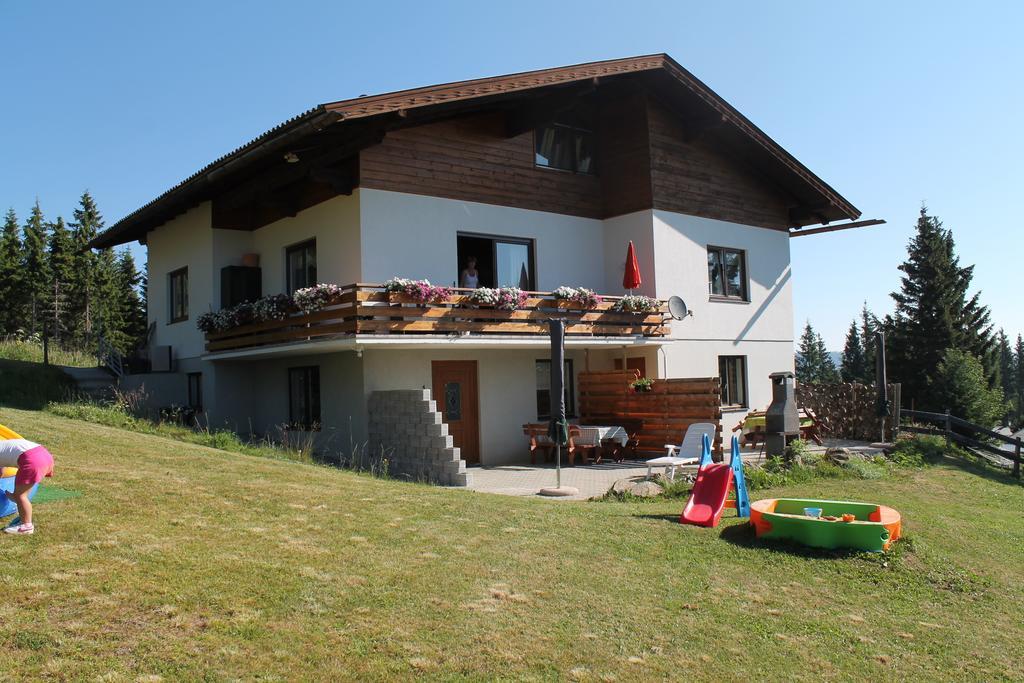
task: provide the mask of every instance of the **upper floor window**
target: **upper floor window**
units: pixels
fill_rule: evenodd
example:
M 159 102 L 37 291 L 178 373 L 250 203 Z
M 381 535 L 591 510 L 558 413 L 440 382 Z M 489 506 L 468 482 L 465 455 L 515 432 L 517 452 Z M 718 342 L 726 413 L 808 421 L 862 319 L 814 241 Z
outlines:
M 595 173 L 594 154 L 594 135 L 589 129 L 558 123 L 552 123 L 535 130 L 535 162 L 536 166 L 564 170 L 584 174 L 591 174 Z
M 291 428 L 304 431 L 319 431 L 321 420 L 320 393 L 320 378 L 318 366 L 308 366 L 289 368 L 288 375 L 289 423 Z
M 746 356 L 719 356 L 719 373 L 721 385 L 721 402 L 723 406 L 736 408 L 747 407 Z
M 169 287 L 169 322 L 173 323 L 187 320 L 189 316 L 188 305 L 188 269 L 185 267 L 172 272 L 168 275 Z
M 728 298 L 747 301 L 747 277 L 744 251 L 720 247 L 708 246 L 707 255 L 709 282 L 709 292 L 712 297 Z
M 293 294 L 296 290 L 316 285 L 317 281 L 316 239 L 286 248 L 287 294 Z

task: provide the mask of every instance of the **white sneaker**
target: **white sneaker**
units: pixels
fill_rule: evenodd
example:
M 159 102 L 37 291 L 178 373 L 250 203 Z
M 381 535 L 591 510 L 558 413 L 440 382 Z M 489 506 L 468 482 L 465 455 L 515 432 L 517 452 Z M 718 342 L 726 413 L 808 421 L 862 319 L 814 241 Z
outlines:
M 20 524 L 6 527 L 3 532 L 10 534 L 25 535 L 29 535 L 34 533 L 34 524 Z

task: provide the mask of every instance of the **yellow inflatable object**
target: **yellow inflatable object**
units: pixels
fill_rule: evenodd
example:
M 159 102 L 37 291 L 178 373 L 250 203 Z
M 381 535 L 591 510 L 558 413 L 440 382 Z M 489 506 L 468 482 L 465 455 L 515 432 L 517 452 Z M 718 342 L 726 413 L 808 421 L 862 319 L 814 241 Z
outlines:
M 21 438 L 19 434 L 0 424 L 0 439 L 10 439 Z M 15 476 L 17 472 L 17 467 L 4 467 L 0 469 L 0 478 L 6 478 Z

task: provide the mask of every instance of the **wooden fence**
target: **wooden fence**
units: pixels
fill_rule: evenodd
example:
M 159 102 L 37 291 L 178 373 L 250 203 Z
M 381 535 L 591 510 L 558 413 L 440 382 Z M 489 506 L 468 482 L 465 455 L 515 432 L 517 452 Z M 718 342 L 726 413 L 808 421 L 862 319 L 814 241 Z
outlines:
M 635 392 L 630 385 L 640 374 L 633 369 L 607 372 L 580 372 L 578 378 L 581 423 L 586 424 L 616 425 L 625 422 L 638 426 L 639 450 L 644 454 L 665 454 L 664 444 L 679 444 L 687 427 L 692 423 L 707 422 L 715 424 L 714 449 L 721 453 L 722 438 L 721 433 L 720 383 L 718 378 L 676 379 L 654 379 L 650 392 Z
M 921 434 L 929 434 L 945 436 L 947 444 L 951 441 L 969 448 L 1003 458 L 1012 462 L 1013 474 L 1017 479 L 1021 479 L 1022 440 L 1003 435 L 952 415 L 948 412 L 942 413 L 898 409 L 896 415 L 898 428 L 902 431 Z M 1013 451 L 1000 449 L 992 445 L 993 441 L 1009 444 L 1014 447 Z M 905 420 L 915 421 L 909 424 Z
M 797 403 L 801 407 L 814 413 L 821 435 L 832 438 L 872 441 L 878 441 L 882 437 L 880 419 L 877 415 L 877 394 L 875 386 L 856 383 L 830 384 L 810 384 L 798 383 L 796 390 Z M 888 390 L 890 402 L 894 413 L 901 400 L 899 384 L 890 384 Z M 884 423 L 886 434 L 890 434 L 895 418 L 887 417 Z

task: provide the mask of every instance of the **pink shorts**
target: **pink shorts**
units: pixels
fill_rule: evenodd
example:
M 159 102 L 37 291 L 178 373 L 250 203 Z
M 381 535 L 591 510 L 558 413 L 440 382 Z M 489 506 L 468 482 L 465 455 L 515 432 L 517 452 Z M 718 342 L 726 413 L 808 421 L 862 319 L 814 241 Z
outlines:
M 18 471 L 15 478 L 15 486 L 24 485 L 34 485 L 40 483 L 44 477 L 53 477 L 54 460 L 51 454 L 43 446 L 38 446 L 21 454 L 18 459 Z

